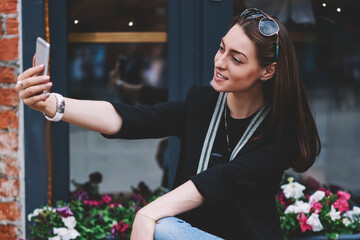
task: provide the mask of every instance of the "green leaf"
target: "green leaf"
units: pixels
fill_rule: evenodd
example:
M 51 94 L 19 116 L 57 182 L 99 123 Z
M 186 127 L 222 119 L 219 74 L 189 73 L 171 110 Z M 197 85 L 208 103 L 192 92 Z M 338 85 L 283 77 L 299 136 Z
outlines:
M 104 239 L 105 238 L 107 234 L 103 232 L 101 233 L 99 233 L 95 235 L 95 238 L 98 239 Z
M 337 233 L 327 233 L 325 234 L 327 238 L 334 240 L 338 239 L 339 234 Z

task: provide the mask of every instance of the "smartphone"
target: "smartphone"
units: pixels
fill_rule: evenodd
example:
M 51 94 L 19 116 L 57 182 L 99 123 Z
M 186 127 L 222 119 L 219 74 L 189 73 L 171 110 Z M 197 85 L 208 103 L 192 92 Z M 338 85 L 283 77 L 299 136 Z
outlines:
M 39 75 L 48 75 L 49 56 L 50 52 L 50 44 L 40 37 L 38 37 L 36 43 L 36 55 L 35 66 L 37 66 L 43 64 L 45 65 L 44 71 L 38 74 Z

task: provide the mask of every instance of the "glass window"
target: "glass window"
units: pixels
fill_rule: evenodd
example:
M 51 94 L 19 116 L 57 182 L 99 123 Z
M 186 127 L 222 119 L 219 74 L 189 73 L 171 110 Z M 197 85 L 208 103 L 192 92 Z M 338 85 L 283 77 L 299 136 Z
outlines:
M 68 48 L 69 77 L 68 88 L 68 95 L 73 98 L 115 101 L 119 101 L 134 105 L 141 104 L 152 104 L 167 100 L 167 1 L 163 0 L 135 1 L 131 0 L 106 0 L 102 1 L 92 0 L 73 0 L 68 2 L 68 33 L 69 37 Z M 70 129 L 70 179 L 77 183 L 84 183 L 88 181 L 90 173 L 99 172 L 103 175 L 100 185 L 100 193 L 109 193 L 128 192 L 142 180 L 153 189 L 161 185 L 163 173 L 158 163 L 166 154 L 166 139 L 128 140 L 107 140 L 97 133 L 85 130 L 72 125 Z
M 82 32 L 156 32 L 167 31 L 167 0 L 150 0 L 146 1 L 132 0 L 72 0 L 67 2 L 68 10 L 68 18 L 67 25 L 69 33 Z
M 356 21 L 358 13 L 354 9 L 359 9 L 360 5 L 359 1 L 288 1 L 268 1 L 256 2 L 245 0 L 242 5 L 238 3 L 234 5 L 234 14 L 239 14 L 246 8 L 257 7 L 285 22 L 292 35 L 300 67 L 301 76 L 305 84 L 307 93 L 316 121 L 322 144 L 322 150 L 320 155 L 313 167 L 305 173 L 305 177 L 311 177 L 323 184 L 334 184 L 350 190 L 358 190 L 360 179 L 358 172 L 360 165 L 360 153 L 357 148 L 360 144 L 360 128 L 358 122 L 360 117 L 360 26 Z

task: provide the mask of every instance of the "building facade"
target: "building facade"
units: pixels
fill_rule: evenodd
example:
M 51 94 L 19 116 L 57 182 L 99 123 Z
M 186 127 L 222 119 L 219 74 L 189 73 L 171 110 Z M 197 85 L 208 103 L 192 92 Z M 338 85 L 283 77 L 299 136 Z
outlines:
M 135 48 L 145 67 L 137 69 L 143 81 L 154 82 L 148 67 L 161 47 L 166 69 L 166 85 L 170 101 L 183 99 L 189 87 L 194 84 L 208 85 L 213 73 L 213 58 L 221 38 L 226 32 L 231 23 L 232 17 L 248 7 L 259 7 L 284 21 L 292 34 L 302 75 L 316 119 L 323 147 L 322 153 L 314 167 L 305 175 L 313 177 L 322 184 L 336 184 L 352 190 L 355 197 L 359 189 L 357 183 L 360 179 L 357 173 L 360 168 L 360 157 L 357 147 L 360 143 L 358 121 L 360 114 L 360 29 L 355 18 L 360 9 L 359 3 L 350 0 L 304 1 L 289 0 L 259 1 L 236 0 L 232 1 L 212 0 L 154 0 L 145 2 L 129 0 L 106 0 L 106 4 L 97 0 L 88 0 L 86 5 L 80 0 L 32 1 L 10 0 L 0 0 L 0 239 L 11 239 L 26 238 L 27 224 L 26 216 L 40 206 L 60 200 L 67 200 L 71 187 L 71 180 L 85 181 L 88 174 L 103 166 L 109 166 L 101 170 L 105 178 L 102 188 L 104 193 L 112 192 L 116 189 L 129 188 L 149 172 L 150 165 L 144 165 L 145 161 L 153 161 L 156 142 L 136 142 L 131 145 L 124 142 L 104 142 L 96 136 L 63 123 L 48 123 L 41 114 L 22 105 L 14 89 L 17 75 L 31 66 L 35 48 L 35 41 L 38 36 L 45 38 L 48 31 L 51 48 L 50 75 L 54 86 L 51 90 L 71 97 L 113 100 L 120 97 L 113 90 L 109 91 L 108 74 L 117 59 L 129 58 Z M 171 138 L 165 159 L 177 159 L 178 141 Z M 132 178 L 132 168 L 138 169 L 141 165 L 143 170 L 133 182 L 120 185 Z M 170 186 L 176 169 L 176 160 L 169 163 L 169 182 Z M 136 159 L 148 155 L 138 163 L 121 158 L 117 148 L 127 152 L 124 157 Z M 141 155 L 128 155 L 131 151 Z M 339 171 L 340 160 L 343 170 Z M 154 166 L 152 171 L 159 175 Z M 147 181 L 153 181 L 149 174 Z

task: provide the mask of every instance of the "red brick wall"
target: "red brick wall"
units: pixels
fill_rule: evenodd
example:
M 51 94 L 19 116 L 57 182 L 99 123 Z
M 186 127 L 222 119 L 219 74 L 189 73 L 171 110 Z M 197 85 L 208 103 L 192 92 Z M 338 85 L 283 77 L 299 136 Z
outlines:
M 21 237 L 21 223 L 20 184 L 18 154 L 19 112 L 19 99 L 14 89 L 16 81 L 16 76 L 19 71 L 19 22 L 17 5 L 19 0 L 0 0 L 0 240 L 6 240 L 4 239 L 14 240 Z

